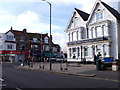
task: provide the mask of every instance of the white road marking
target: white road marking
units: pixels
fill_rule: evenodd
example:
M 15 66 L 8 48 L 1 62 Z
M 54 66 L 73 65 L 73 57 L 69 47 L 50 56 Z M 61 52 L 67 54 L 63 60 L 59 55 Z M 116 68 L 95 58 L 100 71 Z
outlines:
M 23 90 L 21 89 L 16 87 L 17 90 Z
M 0 81 L 4 81 L 1 77 L 0 80 Z
M 0 85 L 1 86 L 6 86 L 6 84 L 2 84 L 4 85 Z

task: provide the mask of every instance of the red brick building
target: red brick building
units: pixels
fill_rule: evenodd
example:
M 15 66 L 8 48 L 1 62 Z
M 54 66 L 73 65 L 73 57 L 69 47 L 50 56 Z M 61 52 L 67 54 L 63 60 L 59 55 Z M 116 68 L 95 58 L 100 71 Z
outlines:
M 58 44 L 54 44 L 52 41 L 52 38 L 50 42 L 50 36 L 49 38 L 48 33 L 44 34 L 36 33 L 31 33 L 27 32 L 27 29 L 23 29 L 22 31 L 17 30 L 13 30 L 11 26 L 11 29 L 9 31 L 4 34 L 7 34 L 5 35 L 10 34 L 9 36 L 10 36 L 15 39 L 8 40 L 6 38 L 4 43 L 9 43 L 9 45 L 12 45 L 14 42 L 15 46 L 13 51 L 12 49 L 14 48 L 12 46 L 11 49 L 8 50 L 4 48 L 1 50 L 0 51 L 3 57 L 4 56 L 5 58 L 5 53 L 4 53 L 5 51 L 8 55 L 9 54 L 7 59 L 11 58 L 10 57 L 10 54 L 15 54 L 12 56 L 12 60 L 16 62 L 30 57 L 30 51 L 33 52 L 33 50 L 38 52 L 40 55 L 41 51 L 43 53 L 49 53 L 50 51 L 50 45 L 51 47 L 51 51 L 54 55 L 58 55 L 60 52 L 60 46 Z M 50 44 L 51 42 L 51 46 Z

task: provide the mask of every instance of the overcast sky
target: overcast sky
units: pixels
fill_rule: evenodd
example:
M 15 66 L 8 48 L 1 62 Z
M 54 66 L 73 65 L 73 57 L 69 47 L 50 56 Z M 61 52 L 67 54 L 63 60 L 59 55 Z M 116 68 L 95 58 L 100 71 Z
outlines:
M 49 6 L 47 3 L 40 0 L 0 0 L 0 33 L 4 33 L 9 30 L 11 26 L 12 26 L 14 30 L 22 30 L 25 28 L 26 28 L 28 32 L 39 33 L 49 33 Z M 66 44 L 66 34 L 64 31 L 67 26 L 67 24 L 69 20 L 71 15 L 74 8 L 77 8 L 84 11 L 88 13 L 90 13 L 96 0 L 48 0 L 52 5 L 52 28 L 53 42 L 57 44 L 60 44 L 61 47 L 64 48 Z M 120 0 L 101 0 L 104 1 L 106 3 L 110 4 L 112 7 L 117 8 L 117 3 L 115 3 L 119 1 Z

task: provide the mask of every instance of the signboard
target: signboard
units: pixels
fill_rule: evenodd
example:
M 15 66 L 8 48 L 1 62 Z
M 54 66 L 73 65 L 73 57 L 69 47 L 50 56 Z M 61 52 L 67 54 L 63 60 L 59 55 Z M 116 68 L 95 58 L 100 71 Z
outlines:
M 0 54 L 22 54 L 20 53 L 25 54 L 29 54 L 29 52 L 27 51 L 21 51 L 23 52 L 19 51 L 12 51 L 2 50 L 1 52 L 0 50 Z

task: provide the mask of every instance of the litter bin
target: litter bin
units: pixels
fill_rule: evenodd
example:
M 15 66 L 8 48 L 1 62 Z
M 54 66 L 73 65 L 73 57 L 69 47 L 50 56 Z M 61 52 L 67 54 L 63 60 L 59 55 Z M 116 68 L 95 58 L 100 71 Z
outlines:
M 116 62 L 112 62 L 112 71 L 118 71 L 118 63 Z
M 102 62 L 101 61 L 103 60 L 98 59 L 96 62 L 96 68 L 97 70 L 101 70 L 102 69 L 101 65 L 102 67 Z

